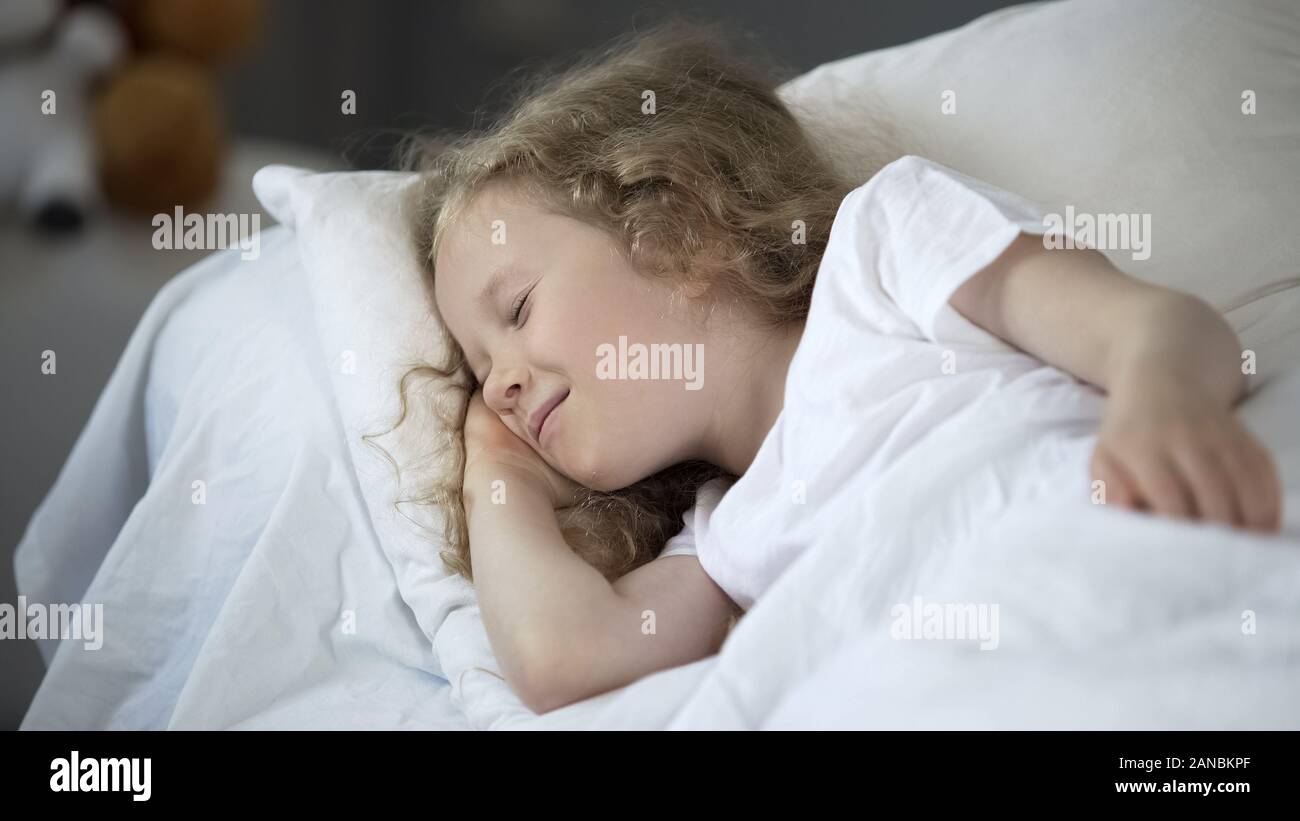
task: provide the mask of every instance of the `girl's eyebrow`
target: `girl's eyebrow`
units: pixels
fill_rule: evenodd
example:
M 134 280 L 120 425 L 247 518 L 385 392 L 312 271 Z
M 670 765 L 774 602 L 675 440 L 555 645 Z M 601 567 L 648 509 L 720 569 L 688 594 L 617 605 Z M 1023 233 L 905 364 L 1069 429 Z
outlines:
M 499 266 L 490 274 L 485 286 L 478 297 L 478 301 L 483 304 L 491 304 L 503 287 L 509 274 L 513 272 L 512 266 L 508 263 Z

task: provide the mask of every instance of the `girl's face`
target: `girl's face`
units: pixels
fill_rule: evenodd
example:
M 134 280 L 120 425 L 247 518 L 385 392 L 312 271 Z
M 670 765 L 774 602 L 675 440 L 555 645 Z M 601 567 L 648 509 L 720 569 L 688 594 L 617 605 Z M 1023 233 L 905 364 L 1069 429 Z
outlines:
M 702 362 L 706 339 L 703 325 L 674 284 L 637 274 L 608 235 L 580 221 L 543 210 L 515 194 L 507 183 L 495 180 L 482 187 L 457 222 L 447 227 L 435 261 L 435 301 L 448 329 L 464 350 L 487 404 L 514 434 L 531 446 L 552 467 L 581 484 L 597 490 L 616 490 L 695 455 L 707 428 L 711 395 Z M 659 368 L 658 378 L 646 378 L 633 361 L 636 344 L 677 344 L 681 368 Z

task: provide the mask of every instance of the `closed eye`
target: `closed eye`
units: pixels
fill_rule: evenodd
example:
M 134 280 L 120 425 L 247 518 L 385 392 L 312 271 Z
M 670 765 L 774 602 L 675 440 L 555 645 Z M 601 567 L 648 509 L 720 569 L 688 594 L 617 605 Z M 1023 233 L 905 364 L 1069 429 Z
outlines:
M 523 309 L 526 304 L 532 289 L 530 289 L 519 296 L 512 307 L 510 317 L 511 325 L 517 328 L 521 327 L 519 323 L 519 319 Z

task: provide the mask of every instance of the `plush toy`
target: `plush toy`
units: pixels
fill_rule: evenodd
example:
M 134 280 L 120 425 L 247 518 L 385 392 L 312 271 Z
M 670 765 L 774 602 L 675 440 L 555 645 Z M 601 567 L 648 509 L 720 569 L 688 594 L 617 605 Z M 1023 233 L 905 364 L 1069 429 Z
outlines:
M 142 213 L 167 212 L 177 205 L 197 206 L 210 197 L 218 184 L 224 145 L 223 125 L 214 74 L 217 66 L 248 47 L 256 37 L 261 11 L 260 0 L 124 0 L 120 8 L 136 48 L 125 66 L 115 73 L 97 100 L 94 119 L 99 148 L 102 179 L 111 202 Z
M 219 104 L 211 79 L 199 65 L 182 58 L 158 55 L 134 59 L 116 75 L 96 103 L 96 130 L 99 142 L 101 174 L 106 193 L 113 204 L 141 213 L 169 212 L 175 205 L 196 206 L 210 197 L 218 182 L 224 143 Z
M 89 98 L 92 81 L 120 60 L 126 46 L 125 31 L 112 13 L 94 6 L 76 6 L 65 13 L 60 0 L 3 0 L 0 4 L 0 47 L 5 51 L 0 66 L 0 209 L 15 209 L 20 217 L 50 230 L 78 228 L 99 197 L 94 141 L 89 124 Z

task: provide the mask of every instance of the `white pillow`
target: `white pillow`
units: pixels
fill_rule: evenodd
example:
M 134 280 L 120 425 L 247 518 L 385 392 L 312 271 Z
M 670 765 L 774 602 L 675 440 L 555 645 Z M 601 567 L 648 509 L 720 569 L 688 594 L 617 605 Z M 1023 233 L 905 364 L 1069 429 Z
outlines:
M 1128 251 L 1106 251 L 1113 264 L 1132 275 L 1192 292 L 1225 310 L 1270 283 L 1300 274 L 1300 101 L 1300 5 L 1291 0 L 1243 0 L 1224 4 L 1199 0 L 1076 0 L 1018 6 L 991 13 L 962 27 L 917 42 L 828 63 L 788 83 L 781 91 L 851 179 L 865 181 L 879 162 L 869 151 L 879 134 L 890 144 L 883 160 L 916 153 L 1037 201 L 1052 212 L 1151 214 L 1151 258 L 1136 261 Z M 1253 91 L 1257 114 L 1243 114 L 1243 92 Z M 947 91 L 956 113 L 942 113 Z
M 427 403 L 411 402 L 408 422 L 394 433 L 374 438 L 401 468 L 400 483 L 391 463 L 361 438 L 389 428 L 400 406 L 396 385 L 411 363 L 439 361 L 443 355 L 440 332 L 410 233 L 407 214 L 418 175 L 383 171 L 319 173 L 273 164 L 255 173 L 252 186 L 260 201 L 275 218 L 294 231 L 313 306 L 320 341 L 357 476 L 380 542 L 394 570 L 399 590 L 438 653 L 444 672 L 449 665 L 438 636 L 446 616 L 454 609 L 473 603 L 472 586 L 446 571 L 429 539 L 442 533 L 443 516 L 440 510 L 416 505 L 393 506 L 396 500 L 424 488 L 445 466 L 429 459 L 428 438 L 418 436 L 436 422 Z

